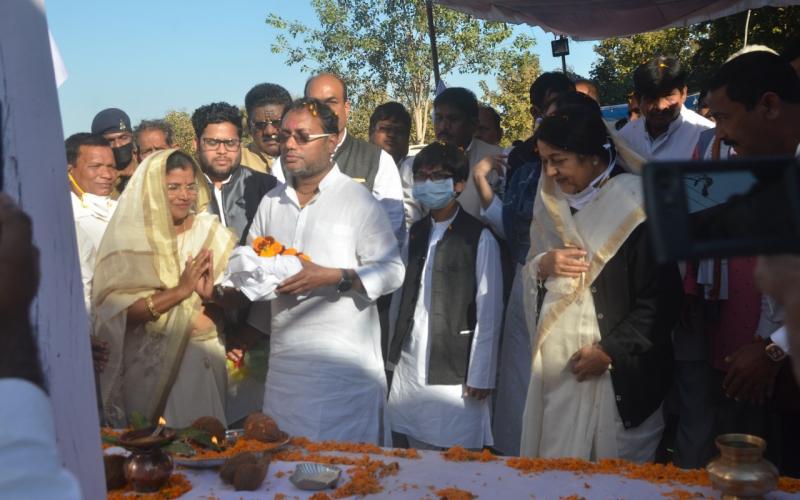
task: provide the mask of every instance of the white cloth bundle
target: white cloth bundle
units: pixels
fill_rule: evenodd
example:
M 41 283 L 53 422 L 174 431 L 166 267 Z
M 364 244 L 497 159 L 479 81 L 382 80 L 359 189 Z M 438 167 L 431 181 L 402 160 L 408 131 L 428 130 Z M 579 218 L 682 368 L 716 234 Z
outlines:
M 285 280 L 301 271 L 302 266 L 298 257 L 287 255 L 279 255 L 272 257 L 259 257 L 251 246 L 240 246 L 233 251 L 230 257 L 223 281 L 221 286 L 237 288 L 251 301 L 268 301 L 276 298 L 275 289 Z

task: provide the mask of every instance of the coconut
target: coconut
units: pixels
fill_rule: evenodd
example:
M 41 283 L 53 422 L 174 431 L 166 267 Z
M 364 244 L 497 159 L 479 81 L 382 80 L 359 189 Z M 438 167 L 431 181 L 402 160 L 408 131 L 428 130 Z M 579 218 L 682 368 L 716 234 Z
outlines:
M 241 465 L 248 464 L 254 464 L 257 462 L 257 458 L 255 454 L 251 452 L 243 452 L 227 460 L 220 469 L 220 476 L 223 481 L 228 484 L 232 484 L 233 483 L 236 471 Z
M 190 427 L 207 433 L 212 436 L 216 437 L 220 444 L 225 438 L 226 428 L 217 418 L 210 416 L 205 416 L 199 418 L 192 423 Z
M 124 467 L 125 457 L 121 455 L 104 455 L 103 459 L 104 463 L 106 486 L 107 484 L 107 490 L 112 490 L 124 487 L 127 481 L 126 481 L 124 473 Z
M 235 490 L 240 491 L 242 490 L 251 491 L 257 490 L 262 484 L 266 476 L 268 465 L 268 461 L 267 464 L 255 463 L 248 463 L 240 465 L 236 470 L 233 483 Z
M 262 413 L 251 413 L 246 419 L 244 423 L 244 434 L 245 438 L 258 440 L 264 442 L 270 443 L 278 441 L 282 438 L 282 434 L 275 421 L 270 417 Z

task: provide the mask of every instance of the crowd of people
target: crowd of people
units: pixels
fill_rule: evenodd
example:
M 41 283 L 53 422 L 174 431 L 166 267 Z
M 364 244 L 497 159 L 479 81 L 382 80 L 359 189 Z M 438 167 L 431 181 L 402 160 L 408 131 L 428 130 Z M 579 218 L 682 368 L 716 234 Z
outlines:
M 272 82 L 255 85 L 244 98 L 245 117 L 236 106 L 221 101 L 202 106 L 192 113 L 196 152 L 178 150 L 167 122 L 147 119 L 134 128 L 126 112 L 113 108 L 98 112 L 88 131 L 66 139 L 68 173 L 103 424 L 124 428 L 135 413 L 182 428 L 200 416 L 212 416 L 233 427 L 251 412 L 263 410 L 291 435 L 430 449 L 488 447 L 501 454 L 541 457 L 622 458 L 637 461 L 671 460 L 681 467 L 703 467 L 714 454 L 714 437 L 725 432 L 747 432 L 768 438 L 768 455 L 786 474 L 800 476 L 800 398 L 784 323 L 794 322 L 788 286 L 762 269 L 792 268 L 794 260 L 763 260 L 756 280 L 757 257 L 714 258 L 659 266 L 653 258 L 639 174 L 647 161 L 800 155 L 800 80 L 789 55 L 758 47 L 732 56 L 702 90 L 706 117 L 686 107 L 688 75 L 675 58 L 657 55 L 634 70 L 630 121 L 618 130 L 604 120 L 597 100 L 603 89 L 556 72 L 542 74 L 529 87 L 533 133 L 502 149 L 502 116 L 465 88 L 446 88 L 432 102 L 436 142 L 409 153 L 411 116 L 399 102 L 380 104 L 371 115 L 368 142 L 348 133 L 350 101 L 344 80 L 327 72 L 310 77 L 299 99 Z M 221 285 L 232 249 L 266 236 L 306 254 L 301 271 L 278 285 L 276 300 L 251 303 L 240 291 Z M 245 126 L 253 142 L 242 143 Z

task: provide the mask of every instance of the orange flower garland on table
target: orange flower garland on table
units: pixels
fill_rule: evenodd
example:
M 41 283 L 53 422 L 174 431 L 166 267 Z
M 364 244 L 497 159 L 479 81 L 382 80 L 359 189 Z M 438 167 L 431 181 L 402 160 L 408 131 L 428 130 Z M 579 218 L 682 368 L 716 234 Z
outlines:
M 158 491 L 153 493 L 135 493 L 132 486 L 129 484 L 122 489 L 109 491 L 107 496 L 108 500 L 155 500 L 172 499 L 177 498 L 190 491 L 192 487 L 191 483 L 184 474 L 174 473 L 170 476 L 168 483 Z
M 294 256 L 307 261 L 311 260 L 309 257 L 296 249 L 292 248 L 288 248 L 270 236 L 265 237 L 258 237 L 254 239 L 252 246 L 255 252 L 262 257 L 273 257 L 280 255 Z

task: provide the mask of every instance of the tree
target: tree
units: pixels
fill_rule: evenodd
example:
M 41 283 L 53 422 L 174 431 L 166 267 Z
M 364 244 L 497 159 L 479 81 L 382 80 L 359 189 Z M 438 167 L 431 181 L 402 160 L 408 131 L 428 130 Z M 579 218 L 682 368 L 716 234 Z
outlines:
M 405 105 L 411 112 L 415 140 L 422 143 L 428 130 L 432 84 L 432 65 L 424 0 L 311 0 L 321 26 L 317 29 L 295 21 L 288 21 L 272 13 L 265 22 L 281 31 L 271 49 L 275 53 L 285 53 L 288 65 L 299 65 L 305 71 L 329 71 L 340 75 L 347 84 L 355 113 L 369 113 L 367 100 L 374 99 L 382 92 Z M 446 75 L 456 71 L 463 73 L 492 73 L 495 61 L 501 60 L 508 51 L 528 50 L 524 43 L 507 44 L 512 37 L 512 29 L 503 23 L 481 21 L 452 10 L 435 5 L 433 9 L 438 43 L 441 74 Z
M 697 46 L 692 36 L 690 28 L 682 27 L 635 35 L 628 37 L 604 39 L 594 49 L 599 58 L 590 71 L 591 77 L 597 84 L 602 103 L 615 104 L 627 102 L 627 96 L 633 89 L 633 73 L 637 66 L 659 55 L 675 56 L 691 73 L 691 58 Z
M 711 77 L 716 69 L 720 67 L 731 54 L 743 47 L 747 12 L 737 14 L 706 23 L 702 23 L 693 28 L 693 33 L 696 39 L 698 48 L 692 58 L 692 65 L 695 71 L 693 79 L 701 85 Z M 790 40 L 797 40 L 800 36 L 800 7 L 792 7 L 778 8 L 767 7 L 751 11 L 751 15 L 748 33 L 748 44 L 761 44 L 781 52 Z
M 185 152 L 192 154 L 196 151 L 194 142 L 195 136 L 194 130 L 191 121 L 190 115 L 183 111 L 171 110 L 165 115 L 164 120 L 169 123 L 173 130 L 173 140 L 178 147 Z
M 530 113 L 529 90 L 531 84 L 541 73 L 540 63 L 537 55 L 523 50 L 515 52 L 506 53 L 500 61 L 497 77 L 497 91 L 492 91 L 484 80 L 480 82 L 484 102 L 496 109 L 502 118 L 501 126 L 505 129 L 501 145 L 508 146 L 516 139 L 526 139 L 532 131 L 532 117 Z M 533 41 L 521 40 L 525 46 L 533 46 Z
M 743 47 L 747 12 L 737 14 L 685 28 L 675 28 L 621 38 L 605 39 L 594 49 L 600 60 L 594 64 L 591 73 L 594 80 L 598 83 L 604 103 L 624 103 L 628 94 L 632 89 L 632 73 L 637 66 L 657 55 L 672 55 L 678 57 L 689 73 L 688 84 L 690 92 L 699 91 L 708 79 L 732 54 Z M 766 7 L 751 11 L 748 35 L 748 44 L 762 44 L 780 51 L 788 41 L 800 37 L 800 7 L 789 7 L 781 8 Z

